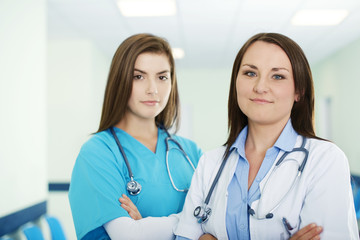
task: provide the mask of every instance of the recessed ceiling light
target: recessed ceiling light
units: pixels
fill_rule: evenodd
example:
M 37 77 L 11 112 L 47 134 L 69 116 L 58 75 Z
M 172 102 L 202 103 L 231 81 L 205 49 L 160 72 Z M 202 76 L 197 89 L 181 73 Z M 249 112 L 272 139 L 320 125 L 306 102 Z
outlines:
M 312 10 L 308 9 L 310 10 L 301 10 L 296 13 L 290 22 L 294 25 L 320 26 L 333 25 L 337 25 L 343 21 L 348 14 L 348 10 Z
M 183 49 L 179 48 L 172 48 L 172 52 L 174 59 L 180 59 L 184 58 L 185 54 Z
M 174 16 L 176 13 L 176 4 L 175 0 L 118 0 L 117 3 L 118 6 L 122 15 L 126 17 L 142 17 L 163 16 Z

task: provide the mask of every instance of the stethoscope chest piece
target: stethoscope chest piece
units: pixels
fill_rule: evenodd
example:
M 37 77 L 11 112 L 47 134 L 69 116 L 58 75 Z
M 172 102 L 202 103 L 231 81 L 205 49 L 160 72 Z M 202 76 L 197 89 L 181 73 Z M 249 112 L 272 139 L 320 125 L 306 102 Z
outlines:
M 130 195 L 135 196 L 133 195 L 138 195 L 141 191 L 141 187 L 140 183 L 136 182 L 135 180 L 131 179 L 127 184 L 127 191 L 128 191 Z
M 207 221 L 209 218 L 211 214 L 211 209 L 207 207 L 203 207 L 199 206 L 195 208 L 194 212 L 194 216 L 198 219 L 198 223 L 203 223 L 207 222 Z

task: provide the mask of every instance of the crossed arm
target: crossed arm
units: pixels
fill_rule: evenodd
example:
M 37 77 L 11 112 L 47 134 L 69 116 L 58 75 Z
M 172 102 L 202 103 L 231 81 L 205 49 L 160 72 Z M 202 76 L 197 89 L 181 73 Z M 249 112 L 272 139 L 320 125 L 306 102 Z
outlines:
M 290 238 L 289 240 L 319 240 L 320 238 L 320 234 L 323 230 L 322 227 L 316 225 L 316 224 L 313 223 L 308 225 L 301 229 Z M 128 213 L 133 220 L 139 220 L 143 218 L 137 208 L 128 197 L 124 194 L 123 194 L 121 198 L 119 198 L 121 205 Z M 216 240 L 216 238 L 210 234 L 204 234 L 198 239 L 201 240 Z
M 319 240 L 320 238 L 320 234 L 322 231 L 323 230 L 322 227 L 318 226 L 315 224 L 310 224 L 301 229 L 288 240 Z M 204 234 L 198 239 L 201 240 L 217 240 L 215 237 L 210 234 Z

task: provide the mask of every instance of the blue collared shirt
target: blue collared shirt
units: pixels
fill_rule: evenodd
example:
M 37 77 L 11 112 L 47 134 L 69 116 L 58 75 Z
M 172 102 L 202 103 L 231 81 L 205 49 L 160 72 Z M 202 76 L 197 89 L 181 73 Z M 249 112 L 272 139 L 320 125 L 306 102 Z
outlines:
M 236 148 L 235 149 L 239 155 L 239 158 L 234 175 L 228 187 L 228 197 L 226 217 L 226 227 L 229 240 L 240 239 L 245 240 L 250 239 L 249 218 L 248 208 L 252 203 L 254 201 L 259 199 L 261 194 L 260 193 L 259 184 L 269 171 L 281 149 L 282 151 L 290 152 L 294 148 L 298 134 L 293 128 L 291 123 L 291 119 L 289 119 L 285 127 L 273 147 L 269 148 L 266 153 L 265 157 L 255 178 L 249 190 L 248 189 L 249 161 L 246 159 L 245 150 L 245 145 L 248 129 L 246 126 L 239 134 L 235 142 L 230 149 Z M 175 240 L 189 240 L 188 238 L 177 236 Z
M 248 128 L 246 126 L 240 133 L 235 142 L 231 147 L 232 150 L 234 147 L 239 155 L 239 158 L 234 175 L 228 187 L 228 197 L 226 219 L 226 227 L 229 240 L 236 239 L 250 239 L 248 206 L 252 205 L 252 202 L 260 198 L 260 193 L 259 184 L 269 171 L 275 160 L 280 150 L 287 151 L 291 151 L 294 146 L 298 135 L 293 128 L 290 119 L 289 120 L 273 147 L 269 148 L 266 153 L 265 157 L 257 174 L 249 190 L 248 189 L 249 162 L 246 158 L 245 151 L 245 143 L 246 141 Z

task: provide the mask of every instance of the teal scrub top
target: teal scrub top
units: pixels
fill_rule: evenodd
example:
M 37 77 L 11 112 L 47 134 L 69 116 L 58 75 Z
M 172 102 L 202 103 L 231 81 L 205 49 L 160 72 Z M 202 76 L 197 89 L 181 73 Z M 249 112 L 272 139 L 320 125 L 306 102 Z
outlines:
M 141 184 L 142 188 L 141 192 L 135 196 L 129 195 L 126 189 L 126 184 L 130 180 L 128 170 L 114 138 L 109 129 L 95 134 L 83 145 L 77 158 L 73 169 L 69 192 L 69 200 L 78 239 L 85 239 L 94 237 L 104 239 L 109 239 L 102 225 L 118 217 L 129 217 L 128 213 L 121 207 L 118 199 L 124 194 L 130 197 L 143 217 L 161 217 L 180 212 L 183 207 L 186 193 L 176 191 L 171 184 L 166 165 L 166 147 L 165 140 L 168 134 L 163 130 L 158 128 L 158 139 L 155 154 L 141 143 L 121 129 L 114 127 L 115 132 L 125 152 L 132 170 L 135 180 Z M 169 168 L 176 187 L 180 189 L 189 188 L 193 171 L 190 165 L 178 150 L 171 149 L 169 156 Z M 194 165 L 196 167 L 202 152 L 193 141 L 174 135 L 174 139 L 180 143 Z M 168 148 L 178 148 L 171 140 Z

